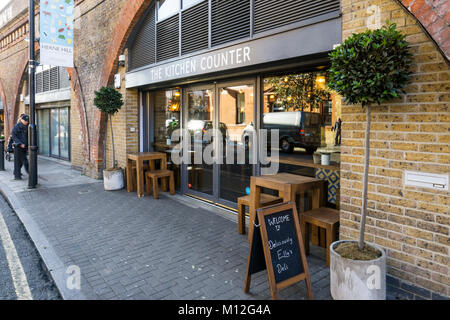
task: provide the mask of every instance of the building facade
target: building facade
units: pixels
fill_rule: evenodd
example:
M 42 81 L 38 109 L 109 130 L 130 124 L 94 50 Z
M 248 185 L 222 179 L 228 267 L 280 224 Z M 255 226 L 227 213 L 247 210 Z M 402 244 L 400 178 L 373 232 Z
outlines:
M 112 165 L 111 137 L 106 132 L 106 118 L 93 106 L 94 92 L 103 86 L 114 85 L 123 94 L 125 105 L 112 119 L 115 135 L 116 158 L 120 167 L 125 168 L 127 152 L 167 150 L 178 142 L 171 139 L 173 130 L 179 128 L 194 132 L 212 127 L 219 129 L 233 150 L 246 145 L 249 131 L 269 128 L 273 117 L 287 118 L 305 136 L 297 139 L 291 133 L 279 138 L 286 152 L 302 149 L 302 157 L 292 160 L 288 153 L 280 155 L 279 170 L 329 179 L 328 205 L 340 206 L 341 217 L 340 238 L 357 239 L 361 205 L 365 115 L 360 106 L 346 106 L 336 94 L 326 91 L 326 70 L 329 65 L 328 53 L 352 33 L 382 26 L 387 19 L 396 23 L 399 29 L 406 34 L 414 56 L 413 77 L 405 95 L 395 103 L 374 107 L 372 123 L 372 148 L 369 187 L 369 213 L 366 241 L 383 246 L 388 253 L 389 287 L 409 298 L 436 298 L 450 295 L 449 258 L 450 192 L 408 185 L 405 180 L 410 171 L 448 176 L 450 169 L 450 135 L 449 88 L 450 82 L 448 9 L 446 1 L 347 0 L 299 1 L 220 0 L 77 0 L 75 14 L 74 68 L 67 69 L 70 81 L 58 88 L 59 93 L 43 101 L 38 116 L 40 122 L 57 118 L 59 128 L 65 111 L 70 115 L 69 158 L 73 167 L 92 177 L 100 178 L 103 169 Z M 250 155 L 246 155 L 244 164 L 203 164 L 172 166 L 176 172 L 178 192 L 233 209 L 237 198 L 245 194 L 250 175 L 260 174 L 262 165 L 248 162 Z M 26 97 L 27 35 L 26 5 L 0 29 L 0 95 L 5 111 L 5 130 L 6 136 L 27 101 L 21 102 L 20 95 Z M 318 167 L 305 160 L 316 148 L 334 147 L 334 133 L 330 130 L 338 118 L 342 119 L 342 146 L 333 151 L 340 151 L 340 165 Z M 58 150 L 61 150 L 61 136 L 58 132 Z M 49 133 L 48 144 L 56 143 Z M 220 148 L 221 142 L 215 141 L 215 148 Z

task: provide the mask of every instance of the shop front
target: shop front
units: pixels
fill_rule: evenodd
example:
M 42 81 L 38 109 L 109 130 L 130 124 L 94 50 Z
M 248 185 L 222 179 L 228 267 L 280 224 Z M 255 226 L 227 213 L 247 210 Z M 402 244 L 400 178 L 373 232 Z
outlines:
M 70 161 L 70 82 L 66 68 L 45 66 L 38 66 L 36 72 L 36 105 L 39 155 L 60 159 L 66 161 Z M 27 96 L 25 103 L 29 102 Z
M 297 6 L 294 1 L 272 1 L 269 7 L 266 1 L 198 1 L 176 1 L 158 1 L 148 10 L 132 34 L 128 44 L 129 70 L 126 76 L 126 87 L 140 89 L 140 151 L 162 151 L 171 154 L 182 145 L 184 162 L 168 161 L 175 174 L 176 189 L 181 193 L 232 209 L 236 208 L 237 198 L 249 193 L 251 176 L 261 174 L 261 169 L 275 164 L 279 171 L 316 177 L 321 170 L 331 170 L 338 173 L 338 165 L 314 165 L 313 154 L 318 149 L 335 144 L 329 132 L 338 115 L 339 100 L 327 89 L 325 71 L 328 65 L 328 52 L 342 39 L 339 1 L 308 1 L 308 6 Z M 273 132 L 277 131 L 276 147 L 280 156 L 261 159 L 262 151 L 254 148 L 261 131 L 267 132 L 269 142 Z M 179 3 L 179 8 L 169 14 L 167 4 Z M 181 140 L 172 134 L 179 129 L 185 134 Z M 336 204 L 336 189 L 329 197 L 329 202 Z M 277 16 L 271 14 L 275 9 Z

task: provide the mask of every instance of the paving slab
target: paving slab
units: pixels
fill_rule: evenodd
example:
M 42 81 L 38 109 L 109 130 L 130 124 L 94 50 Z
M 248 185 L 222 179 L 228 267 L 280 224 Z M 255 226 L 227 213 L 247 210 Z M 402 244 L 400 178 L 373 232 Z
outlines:
M 10 202 L 29 233 L 64 299 L 271 299 L 266 271 L 252 276 L 250 294 L 243 293 L 243 289 L 248 251 L 247 236 L 238 234 L 236 214 L 185 196 L 162 194 L 159 201 L 147 196 L 139 199 L 135 193 L 128 193 L 124 190 L 110 192 L 104 191 L 102 182 L 85 177 L 65 164 L 39 158 L 39 188 L 32 190 L 27 190 L 27 181 L 12 181 L 12 165 L 7 163 L 7 172 L 0 172 L 0 190 Z M 308 263 L 313 282 L 313 288 L 320 292 L 320 299 L 331 299 L 328 286 L 329 272 L 325 264 L 325 250 L 313 246 Z M 279 299 L 306 299 L 305 283 L 298 283 L 280 292 Z M 70 288 L 71 275 L 70 268 L 79 268 L 81 275 L 81 285 L 80 290 Z

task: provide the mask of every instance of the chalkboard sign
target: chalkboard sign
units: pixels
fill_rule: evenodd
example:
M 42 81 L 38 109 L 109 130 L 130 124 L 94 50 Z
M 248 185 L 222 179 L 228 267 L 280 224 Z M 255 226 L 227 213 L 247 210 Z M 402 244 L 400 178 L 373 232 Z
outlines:
M 272 298 L 276 299 L 278 290 L 300 281 L 305 280 L 309 299 L 313 299 L 312 289 L 300 229 L 297 212 L 295 204 L 290 202 L 271 206 L 257 210 L 257 216 L 249 223 L 254 223 L 253 233 L 251 239 L 247 269 L 246 283 L 244 291 L 248 293 L 250 284 L 251 275 L 267 269 Z
M 280 283 L 297 275 L 304 273 L 303 267 L 301 263 L 300 250 L 295 225 L 293 211 L 290 209 L 264 216 L 264 225 L 266 230 L 269 249 L 275 277 L 275 282 Z

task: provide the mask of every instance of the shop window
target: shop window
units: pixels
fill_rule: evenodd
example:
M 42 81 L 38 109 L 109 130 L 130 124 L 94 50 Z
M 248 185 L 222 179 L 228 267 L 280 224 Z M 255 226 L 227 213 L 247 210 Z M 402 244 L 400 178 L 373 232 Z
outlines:
M 158 21 L 160 21 L 177 13 L 180 11 L 180 0 L 161 0 L 159 1 L 158 14 Z
M 154 138 L 155 146 L 160 147 L 163 145 L 169 144 L 173 131 L 180 128 L 180 108 L 181 94 L 180 90 L 162 90 L 154 92 Z
M 330 91 L 327 89 L 325 77 L 322 73 L 316 72 L 308 72 L 306 73 L 290 74 L 286 75 L 270 77 L 264 79 L 264 96 L 263 127 L 268 130 L 269 135 L 274 130 L 278 130 L 280 147 L 281 152 L 286 153 L 293 153 L 294 151 L 303 152 L 310 154 L 320 147 L 325 138 L 322 137 L 323 115 L 324 108 L 328 108 L 328 102 L 330 99 Z
M 326 126 L 331 126 L 332 124 L 332 102 L 333 101 L 329 100 L 324 103 L 323 114 L 323 124 Z

